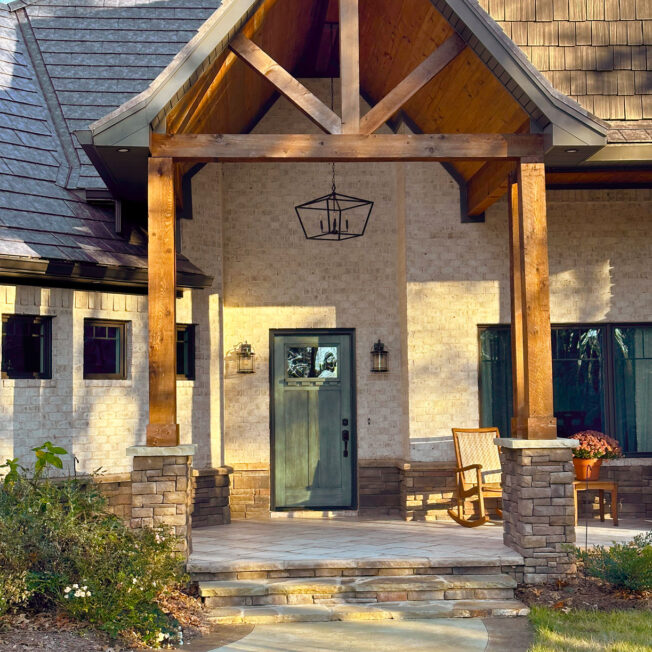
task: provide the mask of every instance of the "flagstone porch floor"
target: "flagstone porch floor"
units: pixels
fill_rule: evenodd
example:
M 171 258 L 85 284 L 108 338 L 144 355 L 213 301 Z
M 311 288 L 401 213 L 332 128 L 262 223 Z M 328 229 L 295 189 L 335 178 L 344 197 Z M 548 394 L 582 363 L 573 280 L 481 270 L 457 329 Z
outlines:
M 502 523 L 490 524 L 470 530 L 449 522 L 408 522 L 396 520 L 356 520 L 348 518 L 324 520 L 300 519 L 242 520 L 223 526 L 193 529 L 193 551 L 190 557 L 190 565 L 210 563 L 227 565 L 236 562 L 272 562 L 345 561 L 350 563 L 362 560 L 416 560 L 444 565 L 450 562 L 460 565 L 484 563 L 491 566 L 522 563 L 520 556 L 502 543 Z M 622 521 L 620 527 L 614 527 L 610 521 L 591 520 L 588 526 L 588 545 L 607 545 L 614 541 L 623 541 L 652 528 L 652 521 Z M 585 537 L 584 521 L 576 529 L 578 545 L 584 545 Z

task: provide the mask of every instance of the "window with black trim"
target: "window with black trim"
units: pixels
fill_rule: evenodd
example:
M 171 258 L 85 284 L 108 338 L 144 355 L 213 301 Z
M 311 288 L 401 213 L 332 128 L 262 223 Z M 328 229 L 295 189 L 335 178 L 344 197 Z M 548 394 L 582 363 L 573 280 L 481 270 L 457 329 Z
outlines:
M 177 324 L 177 379 L 195 380 L 195 325 L 191 324 Z
M 2 378 L 28 378 L 47 379 L 51 378 L 51 360 L 52 356 L 51 337 L 51 317 L 31 315 L 2 315 L 2 351 L 1 372 Z
M 83 375 L 85 379 L 126 379 L 126 322 L 92 319 L 84 319 L 84 368 Z
M 617 439 L 625 452 L 631 455 L 652 453 L 652 324 L 579 324 L 575 325 L 553 325 L 551 330 L 553 366 L 553 398 L 559 436 L 567 437 L 579 431 L 588 429 L 601 431 Z M 511 338 L 509 326 L 480 327 L 480 393 L 481 425 L 487 427 L 498 427 L 503 436 L 509 436 L 512 411 Z

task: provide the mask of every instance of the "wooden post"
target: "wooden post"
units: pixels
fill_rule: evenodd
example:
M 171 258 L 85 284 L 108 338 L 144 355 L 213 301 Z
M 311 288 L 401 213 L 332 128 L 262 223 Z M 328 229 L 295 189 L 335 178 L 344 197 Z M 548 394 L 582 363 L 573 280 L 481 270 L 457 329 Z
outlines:
M 147 427 L 147 446 L 174 446 L 179 444 L 179 432 L 176 415 L 176 275 L 174 163 L 171 158 L 150 158 L 148 168 L 148 295 L 149 333 L 149 423 Z
M 510 218 L 512 294 L 513 367 L 515 436 L 527 439 L 552 439 L 557 437 L 556 422 L 554 418 L 550 314 L 546 206 L 545 167 L 543 162 L 521 159 L 517 165 L 518 185 L 512 183 L 509 204 L 512 217 L 518 205 L 518 220 Z
M 359 71 L 359 15 L 358 0 L 339 0 L 339 28 L 340 50 L 340 83 L 342 114 L 342 134 L 358 134 L 360 127 L 360 94 Z
M 510 250 L 510 288 L 511 310 L 511 339 L 513 395 L 513 417 L 511 423 L 512 437 L 522 438 L 524 429 L 526 409 L 525 402 L 524 355 L 522 304 L 522 296 L 520 270 L 520 257 L 521 247 L 520 243 L 519 196 L 516 171 L 509 175 L 508 188 L 508 207 Z

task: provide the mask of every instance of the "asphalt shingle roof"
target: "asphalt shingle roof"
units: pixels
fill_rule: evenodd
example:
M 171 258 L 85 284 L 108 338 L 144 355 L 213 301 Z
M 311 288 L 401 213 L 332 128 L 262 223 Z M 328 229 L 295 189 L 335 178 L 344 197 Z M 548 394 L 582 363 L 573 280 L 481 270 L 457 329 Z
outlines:
M 0 256 L 62 260 L 143 268 L 147 265 L 145 243 L 131 244 L 115 233 L 112 208 L 86 204 L 79 189 L 104 187 L 104 183 L 73 136 L 66 155 L 62 141 L 76 129 L 82 129 L 146 88 L 217 7 L 219 0 L 167 0 L 128 2 L 121 0 L 37 0 L 30 2 L 14 2 L 10 8 L 0 5 Z M 26 38 L 36 44 L 36 55 L 47 74 L 37 74 L 39 62 L 33 62 Z M 179 270 L 199 271 L 182 259 Z M 54 104 L 44 101 L 48 90 L 56 96 Z

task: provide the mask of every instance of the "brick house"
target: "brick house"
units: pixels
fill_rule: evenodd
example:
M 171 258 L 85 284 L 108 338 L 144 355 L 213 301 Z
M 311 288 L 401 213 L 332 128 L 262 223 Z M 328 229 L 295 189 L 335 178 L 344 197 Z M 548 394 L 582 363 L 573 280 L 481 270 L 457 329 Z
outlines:
M 652 4 L 647 0 L 410 0 L 359 0 L 359 65 L 340 54 L 338 2 L 326 0 L 162 0 L 156 3 L 95 0 L 18 0 L 0 8 L 2 48 L 0 124 L 0 310 L 3 319 L 0 458 L 21 457 L 48 438 L 74 454 L 77 473 L 102 468 L 113 507 L 136 524 L 167 520 L 184 532 L 191 511 L 194 526 L 265 516 L 276 510 L 357 510 L 360 515 L 445 519 L 455 483 L 451 427 L 498 426 L 505 440 L 536 441 L 510 450 L 508 469 L 516 476 L 547 440 L 562 448 L 545 453 L 557 471 L 566 472 L 571 454 L 560 439 L 582 429 L 599 429 L 619 439 L 627 456 L 604 467 L 620 484 L 623 515 L 652 517 L 652 300 L 649 259 L 652 252 Z M 305 236 L 330 230 L 298 221 L 294 207 L 327 193 L 333 181 L 340 192 L 374 202 L 363 237 L 326 243 Z M 512 358 L 510 340 L 515 277 L 529 283 L 532 270 L 541 275 L 525 293 L 522 315 L 534 321 L 515 367 L 529 369 L 526 412 L 512 433 Z M 511 259 L 508 197 L 544 182 L 546 198 L 524 195 L 539 219 L 520 261 Z M 159 468 L 175 483 L 169 497 L 175 517 L 147 503 L 149 470 Z M 372 372 L 370 350 L 379 339 L 390 353 L 387 373 Z M 436 153 L 463 133 L 480 154 Z M 481 143 L 482 135 L 505 137 L 506 153 L 498 154 Z M 386 139 L 368 155 L 356 149 L 372 131 Z M 574 537 L 567 503 L 561 507 L 562 540 Z M 241 373 L 246 359 L 244 344 L 253 345 L 255 373 Z M 511 152 L 529 142 L 540 143 L 541 157 Z

